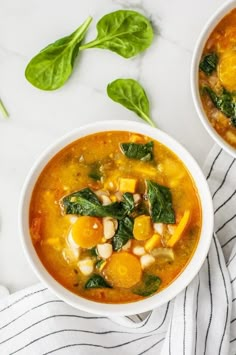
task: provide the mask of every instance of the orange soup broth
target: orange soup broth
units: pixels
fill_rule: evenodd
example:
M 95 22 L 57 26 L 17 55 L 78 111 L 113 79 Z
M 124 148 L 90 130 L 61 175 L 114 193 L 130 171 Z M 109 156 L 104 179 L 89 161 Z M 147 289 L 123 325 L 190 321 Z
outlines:
M 41 261 L 50 274 L 62 285 L 78 295 L 95 301 L 107 303 L 125 303 L 139 300 L 144 298 L 133 294 L 132 290 L 123 288 L 105 289 L 84 289 L 84 284 L 88 278 L 79 273 L 76 267 L 76 262 L 67 262 L 61 252 L 66 246 L 66 240 L 71 227 L 71 215 L 62 215 L 60 204 L 61 198 L 75 191 L 88 187 L 97 190 L 102 188 L 108 189 L 112 195 L 118 188 L 119 177 L 138 178 L 139 182 L 137 192 L 144 193 L 145 189 L 144 179 L 149 179 L 165 186 L 170 187 L 177 224 L 186 209 L 191 209 L 191 220 L 187 230 L 174 248 L 175 260 L 170 262 L 160 259 L 151 266 L 148 271 L 160 277 L 162 281 L 159 290 L 164 289 L 182 272 L 193 255 L 199 239 L 201 228 L 201 208 L 196 188 L 188 171 L 174 153 L 158 142 L 154 140 L 154 151 L 155 163 L 128 159 L 122 153 L 120 149 L 120 142 L 130 142 L 135 138 L 140 144 L 153 140 L 148 137 L 127 132 L 113 131 L 115 132 L 105 132 L 89 135 L 74 142 L 67 146 L 51 159 L 41 173 L 33 191 L 30 207 L 29 218 L 32 240 L 37 253 Z M 102 162 L 104 182 L 96 181 L 88 177 L 90 166 L 98 161 Z M 83 256 L 88 252 L 84 251 Z

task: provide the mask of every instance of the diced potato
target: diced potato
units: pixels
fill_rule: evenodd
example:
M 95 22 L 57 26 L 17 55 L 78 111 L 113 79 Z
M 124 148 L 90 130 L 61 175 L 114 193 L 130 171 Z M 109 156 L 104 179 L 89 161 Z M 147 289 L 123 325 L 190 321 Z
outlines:
M 161 240 L 161 236 L 157 233 L 155 233 L 151 238 L 146 241 L 145 246 L 144 246 L 146 251 L 149 252 L 156 247 L 158 247 L 162 245 Z
M 232 144 L 236 144 L 236 134 L 235 134 L 232 132 L 228 130 L 226 133 L 226 139 Z
M 137 179 L 129 178 L 120 178 L 119 181 L 119 190 L 122 192 L 127 192 L 134 193 L 136 189 L 137 181 Z
M 150 254 L 146 254 L 142 256 L 141 255 L 140 261 L 142 269 L 144 269 L 148 267 L 154 263 L 155 262 L 155 258 L 151 255 Z
M 94 268 L 94 264 L 92 260 L 89 258 L 85 258 L 87 259 L 80 260 L 77 265 L 78 265 L 78 267 L 83 275 L 87 276 L 91 274 L 92 273 Z
M 167 246 L 169 247 L 173 247 L 179 240 L 182 236 L 189 223 L 191 214 L 190 215 L 190 210 L 186 210 L 184 213 L 184 214 L 175 230 L 174 234 L 171 237 L 167 242 Z
M 150 216 L 142 215 L 135 218 L 134 223 L 133 234 L 135 239 L 140 240 L 145 240 L 151 237 L 153 233 L 152 225 Z

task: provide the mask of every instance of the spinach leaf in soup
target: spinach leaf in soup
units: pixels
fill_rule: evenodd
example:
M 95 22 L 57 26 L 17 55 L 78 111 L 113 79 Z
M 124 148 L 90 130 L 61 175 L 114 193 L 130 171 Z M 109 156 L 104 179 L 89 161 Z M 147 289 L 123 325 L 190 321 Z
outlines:
M 135 205 L 133 195 L 132 193 L 127 192 L 123 194 L 122 199 L 123 199 L 122 202 L 123 208 L 127 211 L 127 215 L 128 214 L 132 213 L 135 207 Z
M 155 127 L 155 123 L 153 121 L 150 117 L 150 113 L 149 102 L 148 98 L 144 90 L 140 84 L 136 80 L 132 79 L 117 79 L 109 84 L 107 87 L 107 93 L 110 98 L 114 101 L 122 105 L 128 109 L 134 112 L 145 121 L 152 126 Z
M 89 17 L 75 32 L 68 36 L 60 39 L 49 45 L 41 51 L 36 56 L 31 59 L 26 68 L 25 73 L 26 79 L 34 86 L 43 90 L 54 90 L 59 88 L 67 81 L 71 74 L 73 69 L 75 59 L 78 54 L 80 46 L 84 38 L 88 28 L 93 18 Z
M 147 194 L 150 206 L 151 216 L 154 223 L 159 223 L 174 224 L 175 222 L 175 214 L 172 205 L 172 196 L 169 188 L 158 184 L 155 182 L 148 180 L 146 181 L 147 187 Z
M 141 296 L 146 297 L 151 295 L 155 293 L 158 289 L 161 283 L 161 279 L 157 276 L 152 274 L 146 274 L 146 272 L 143 276 L 142 281 L 134 288 L 133 293 Z
M 149 142 L 145 144 L 131 143 L 122 143 L 120 144 L 121 148 L 122 151 L 125 156 L 131 159 L 134 159 L 144 161 L 149 161 L 153 160 L 153 152 L 154 142 L 152 141 Z
M 202 70 L 206 75 L 210 76 L 216 69 L 218 63 L 218 59 L 219 59 L 217 54 L 213 52 L 212 53 L 206 54 L 201 61 L 199 65 L 200 70 Z
M 134 56 L 148 48 L 151 44 L 154 36 L 152 26 L 147 18 L 138 12 L 127 10 L 119 10 L 108 14 L 101 18 L 97 24 L 97 35 L 96 39 L 81 46 L 80 50 L 91 48 L 101 48 L 110 50 L 126 58 L 129 58 Z
M 217 95 L 209 86 L 204 86 L 202 90 L 203 94 L 207 94 L 210 98 L 215 107 L 219 110 L 227 117 L 230 119 L 232 125 L 236 127 L 236 96 L 235 94 L 228 91 L 224 88 L 222 90 L 221 94 Z
M 133 218 L 126 216 L 125 218 L 119 221 L 118 228 L 112 240 L 112 242 L 113 250 L 117 251 L 121 249 L 129 240 L 133 238 L 133 227 L 134 223 Z
M 67 214 L 75 214 L 83 216 L 107 217 L 112 217 L 118 219 L 122 219 L 127 213 L 126 209 L 123 207 L 122 202 L 115 202 L 105 206 L 101 205 L 100 201 L 94 192 L 90 188 L 85 188 L 85 189 L 75 192 L 67 196 L 62 199 L 61 204 L 66 215 Z
M 103 277 L 98 274 L 93 274 L 87 281 L 85 284 L 84 288 L 86 289 L 97 288 L 112 288 L 111 285 L 109 285 Z
M 100 164 L 98 163 L 93 163 L 90 167 L 90 173 L 89 171 L 88 176 L 92 179 L 96 181 L 100 181 L 102 177 L 102 174 L 100 170 Z

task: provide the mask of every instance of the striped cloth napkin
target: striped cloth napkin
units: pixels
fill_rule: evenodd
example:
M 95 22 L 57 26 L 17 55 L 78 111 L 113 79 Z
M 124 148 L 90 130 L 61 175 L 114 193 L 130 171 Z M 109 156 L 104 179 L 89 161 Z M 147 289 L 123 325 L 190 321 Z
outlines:
M 209 155 L 206 163 L 205 170 L 214 201 L 215 219 L 215 232 L 207 259 L 198 275 L 187 288 L 172 301 L 146 315 L 137 315 L 133 317 L 127 317 L 128 328 L 115 323 L 108 318 L 97 316 L 80 311 L 74 309 L 55 297 L 47 288 L 40 284 L 4 298 L 0 302 L 0 355 L 16 354 L 23 355 L 69 354 L 100 355 L 121 354 L 176 355 L 221 355 L 236 354 L 236 221 L 236 167 L 235 160 L 222 151 L 219 147 L 215 147 Z

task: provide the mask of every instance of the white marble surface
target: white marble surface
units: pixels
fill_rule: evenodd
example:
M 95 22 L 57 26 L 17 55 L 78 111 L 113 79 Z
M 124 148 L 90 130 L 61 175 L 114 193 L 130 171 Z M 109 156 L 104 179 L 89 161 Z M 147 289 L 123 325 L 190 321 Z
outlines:
M 21 248 L 17 223 L 17 207 L 22 184 L 31 166 L 45 147 L 56 138 L 85 123 L 106 119 L 121 119 L 139 120 L 135 115 L 109 99 L 106 94 L 106 84 L 119 77 L 132 77 L 140 80 L 150 97 L 153 117 L 159 127 L 183 143 L 202 166 L 207 154 L 214 143 L 202 127 L 194 108 L 190 91 L 189 75 L 192 53 L 197 36 L 208 17 L 222 4 L 223 0 L 133 0 L 40 0 L 0 0 L 0 95 L 10 113 L 9 120 L 0 119 L 0 283 L 8 287 L 11 292 L 35 283 L 37 280 L 26 261 Z M 95 24 L 102 15 L 121 8 L 138 10 L 152 19 L 156 32 L 154 43 L 144 54 L 133 59 L 126 60 L 108 51 L 91 49 L 83 53 L 71 79 L 62 89 L 52 92 L 39 91 L 30 85 L 24 77 L 24 70 L 28 60 L 47 44 L 73 31 L 90 13 L 94 18 L 87 37 L 89 39 L 95 36 Z

